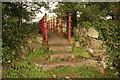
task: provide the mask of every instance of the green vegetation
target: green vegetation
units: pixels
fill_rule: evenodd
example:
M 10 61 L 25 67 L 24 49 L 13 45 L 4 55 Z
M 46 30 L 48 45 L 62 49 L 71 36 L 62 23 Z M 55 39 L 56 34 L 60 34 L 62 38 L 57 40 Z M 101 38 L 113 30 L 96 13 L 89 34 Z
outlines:
M 10 28 L 3 27 L 3 32 L 2 36 L 3 40 L 2 45 L 2 54 L 3 62 L 2 60 L 3 64 L 6 64 L 12 62 L 12 60 L 17 59 L 15 58 L 19 57 L 19 54 L 16 52 L 19 52 L 19 49 L 21 45 L 25 46 L 26 44 L 24 38 L 29 37 L 28 33 L 29 34 L 38 34 L 39 32 L 39 27 L 34 27 L 30 25 L 29 25 L 25 27 L 8 27 Z M 37 24 L 32 24 L 35 25 Z M 34 28 L 34 32 L 33 30 Z M 13 51 L 14 49 L 14 53 Z
M 47 51 L 47 47 L 45 46 L 44 46 L 42 47 L 41 48 L 36 50 L 36 51 L 32 53 L 28 53 L 30 54 L 21 61 L 19 61 L 15 63 L 11 63 L 11 65 L 9 65 L 9 69 L 4 68 L 4 72 L 5 71 L 3 75 L 3 77 L 8 78 L 20 78 L 18 77 L 25 78 L 35 78 L 39 77 L 40 78 L 48 76 L 43 73 L 45 71 L 42 71 L 34 65 L 32 64 L 30 64 L 29 60 L 30 62 L 33 58 L 38 57 L 41 59 L 43 59 L 48 58 L 48 57 L 50 53 L 50 52 Z
M 104 21 L 98 22 L 99 21 L 93 22 L 88 22 L 90 21 L 84 22 L 82 22 L 81 27 L 88 27 L 86 28 L 92 27 L 96 29 L 98 31 L 99 31 L 100 36 L 99 37 L 100 40 L 105 41 L 105 45 L 109 46 L 107 48 L 107 52 L 111 57 L 109 58 L 114 59 L 111 61 L 114 61 L 116 59 L 120 59 L 120 46 L 119 45 L 120 41 L 119 38 L 120 40 L 119 32 L 120 34 L 119 25 L 120 25 L 119 21 L 115 20 L 117 21 L 111 20 L 106 20 L 108 21 Z
M 15 63 L 12 64 L 11 67 L 8 68 L 7 71 L 4 72 L 3 77 L 4 78 L 20 78 L 18 77 L 25 78 L 49 78 L 53 76 L 51 75 L 55 75 L 58 76 L 58 75 L 62 77 L 70 76 L 73 77 L 77 76 L 75 77 L 86 78 L 91 78 L 95 77 L 99 78 L 104 76 L 103 75 L 97 71 L 96 70 L 95 71 L 93 67 L 89 66 L 75 67 L 77 68 L 67 67 L 62 67 L 58 70 L 47 71 L 43 71 L 39 68 L 29 63 L 29 62 L 25 60 L 23 61 L 22 61 Z M 74 75 L 69 75 L 72 74 Z
M 75 25 L 79 25 L 77 27 L 78 29 L 83 27 L 87 28 L 92 27 L 96 29 L 99 33 L 100 37 L 99 35 L 99 40 L 102 40 L 107 47 L 106 50 L 108 51 L 106 51 L 109 56 L 110 54 L 109 63 L 107 64 L 111 64 L 108 66 L 115 66 L 113 67 L 117 66 L 116 67 L 120 72 L 120 68 L 118 68 L 119 63 L 120 59 L 120 45 L 119 47 L 120 43 L 120 31 L 119 27 L 120 23 L 119 22 L 120 20 L 119 15 L 120 17 L 119 6 L 119 2 L 110 2 L 112 3 L 106 2 L 94 2 L 96 3 L 90 2 L 81 2 L 83 3 L 75 2 L 67 2 L 69 3 L 64 2 L 60 2 L 56 7 L 58 7 L 52 11 L 54 12 L 59 16 L 63 15 L 67 15 L 68 13 L 72 13 L 74 18 L 72 21 L 72 33 L 73 31 L 76 27 Z M 74 49 L 75 55 L 80 55 L 78 54 L 82 52 L 76 49 Z M 112 19 L 107 20 L 106 17 L 111 15 Z M 113 64 L 116 60 L 118 61 L 117 65 Z M 80 40 L 79 35 L 78 37 L 77 35 L 76 40 Z M 80 15 L 81 16 L 76 18 L 77 15 L 73 15 L 76 14 Z
M 95 67 L 91 66 L 87 66 L 83 65 L 85 66 L 73 67 L 75 68 L 69 67 L 62 67 L 58 70 L 44 71 L 43 71 L 39 68 L 28 62 L 24 60 L 25 61 L 22 61 L 12 64 L 12 66 L 7 69 L 3 74 L 3 78 L 20 78 L 18 77 L 23 78 L 52 78 L 54 74 L 55 75 L 57 76 L 55 77 L 65 77 L 69 76 L 67 77 L 80 78 L 119 78 L 114 74 L 116 73 L 112 71 L 108 71 L 106 75 L 101 74 L 99 71 L 95 70 Z
M 77 78 L 75 77 L 80 78 L 104 78 L 102 77 L 107 78 L 111 78 L 109 77 L 115 78 L 119 78 L 114 74 L 117 72 L 113 71 L 109 70 L 109 69 L 105 71 L 107 72 L 106 75 L 104 75 L 98 71 L 96 69 L 94 66 L 87 66 L 85 65 L 77 67 L 60 67 L 60 69 L 47 71 L 44 71 L 29 62 L 32 60 L 32 59 L 37 57 L 44 60 L 44 59 L 48 59 L 48 61 L 52 62 L 55 61 L 59 61 L 59 59 L 51 60 L 47 58 L 49 57 L 48 56 L 52 53 L 48 51 L 47 52 L 47 48 L 48 47 L 45 46 L 41 47 L 42 48 L 36 50 L 35 52 L 31 53 L 26 57 L 23 60 L 15 62 L 16 63 L 10 63 L 12 64 L 7 67 L 5 67 L 3 71 L 4 71 L 3 74 L 3 78 L 52 78 L 53 76 L 60 77 L 68 77 Z M 79 49 L 80 48 L 75 48 L 75 51 L 79 52 L 83 52 L 81 53 L 85 52 Z
M 87 65 L 71 68 L 73 67 L 61 67 L 60 69 L 48 71 L 44 71 L 29 62 L 34 58 L 37 57 L 41 59 L 42 60 L 46 60 L 46 58 L 49 62 L 53 62 L 62 61 L 59 59 L 48 59 L 51 52 L 49 51 L 48 53 L 48 47 L 44 46 L 44 45 L 40 48 L 33 52 L 32 53 L 28 52 L 29 54 L 22 59 L 19 57 L 23 54 L 19 54 L 20 46 L 24 46 L 28 44 L 26 44 L 24 39 L 29 37 L 30 38 L 32 34 L 33 35 L 42 35 L 40 34 L 39 33 L 39 22 L 35 23 L 31 22 L 36 13 L 41 12 L 41 8 L 44 7 L 48 10 L 49 6 L 48 3 L 42 2 L 27 3 L 21 2 L 3 2 L 2 5 L 2 41 L 0 38 L 0 46 L 2 43 L 2 53 L 0 53 L 2 57 L 2 62 L 0 59 L 0 63 L 1 61 L 3 65 L 3 78 L 50 78 L 54 76 L 52 75 L 56 75 L 58 77 L 63 77 L 70 76 L 68 77 L 87 78 L 118 78 L 118 77 L 120 70 L 120 63 L 119 65 L 120 55 L 120 30 L 119 28 L 120 22 L 119 14 L 120 16 L 119 7 L 119 2 L 113 2 L 109 3 L 103 2 L 99 3 L 99 2 L 94 3 L 88 2 L 84 3 L 72 2 L 65 3 L 67 2 L 61 2 L 57 4 L 56 9 L 53 9 L 53 13 L 54 11 L 58 16 L 59 17 L 62 15 L 67 15 L 65 14 L 71 13 L 73 14 L 72 19 L 72 33 L 74 29 L 75 28 L 80 27 L 80 28 L 84 27 L 88 28 L 90 27 L 94 27 L 99 33 L 100 34 L 99 39 L 102 40 L 107 47 L 107 52 L 110 56 L 108 66 L 117 68 L 113 70 L 108 69 L 104 69 L 107 71 L 104 75 L 97 71 L 95 67 L 93 66 L 85 66 Z M 91 57 L 88 52 L 83 51 L 81 48 L 74 47 L 73 50 L 76 57 L 79 56 L 86 58 L 91 58 Z M 101 18 L 105 18 L 107 15 L 112 16 L 112 20 L 105 20 Z M 80 16 L 81 17 L 76 17 L 77 11 Z M 31 38 L 33 40 L 36 38 Z M 67 17 L 65 20 L 67 21 Z M 79 40 L 79 38 L 76 39 Z M 49 46 L 51 46 L 50 43 Z
M 46 49 L 49 47 L 43 46 L 41 47 L 34 52 L 33 53 L 29 53 L 29 55 L 25 58 L 24 59 L 28 61 L 29 61 L 36 57 L 42 59 L 40 60 L 48 58 L 51 53 L 51 52 Z
M 20 27 L 27 24 L 28 21 L 33 21 L 31 20 L 35 18 L 33 17 L 37 14 L 34 13 L 38 13 L 40 11 L 41 7 L 45 7 L 47 9 L 50 7 L 46 4 L 48 3 L 42 2 L 41 3 L 39 2 L 35 3 L 37 2 L 30 3 L 29 1 L 29 3 L 21 2 L 5 2 L 3 3 L 2 4 L 2 25 L 3 27 L 7 27 L 10 26 L 8 27 L 15 25 L 13 26 Z M 32 6 L 30 8 L 30 5 L 34 5 Z
M 76 47 L 73 48 L 74 54 L 76 56 L 80 56 L 86 58 L 90 58 L 90 56 L 88 52 L 84 51 L 80 48 Z

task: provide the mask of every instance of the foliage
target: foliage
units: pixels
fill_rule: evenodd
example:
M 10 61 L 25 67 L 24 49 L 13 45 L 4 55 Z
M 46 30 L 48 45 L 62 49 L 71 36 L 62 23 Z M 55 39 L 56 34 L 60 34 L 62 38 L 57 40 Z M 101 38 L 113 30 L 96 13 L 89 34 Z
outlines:
M 75 11 L 76 11 L 76 5 L 79 3 L 71 2 L 66 2 L 68 3 L 64 2 L 59 2 L 58 5 L 56 5 L 57 8 L 52 11 L 55 12 L 58 16 L 65 15 L 68 13 Z
M 97 4 L 92 3 L 94 4 L 91 3 L 88 3 L 85 8 L 81 9 L 80 11 L 82 12 L 80 20 L 81 22 L 84 21 L 96 21 L 100 20 L 101 15 L 103 17 L 107 15 L 105 14 L 109 12 L 105 9 L 101 9 L 103 10 L 99 9 L 102 7 L 100 5 L 96 3 Z M 91 5 L 88 4 L 93 4 Z M 101 2 L 101 4 L 102 4 L 102 3 Z
M 17 63 L 12 65 L 12 67 L 8 68 L 7 71 L 6 70 L 3 74 L 3 78 L 49 78 L 53 76 L 54 75 L 58 76 L 59 75 L 60 77 L 64 77 L 68 76 L 78 78 L 118 78 L 118 76 L 116 76 L 114 71 L 107 71 L 107 74 L 105 75 L 102 74 L 96 70 L 95 71 L 95 67 L 91 66 L 85 66 L 87 65 L 71 68 L 73 67 L 62 67 L 58 70 L 44 71 L 35 66 L 31 64 L 26 61 L 20 61 L 22 62 L 17 62 Z
M 21 45 L 25 45 L 25 41 L 23 40 L 28 34 L 32 33 L 37 34 L 35 33 L 39 33 L 39 29 L 37 27 L 39 27 L 35 24 L 32 24 L 37 26 L 35 27 L 30 25 L 28 25 L 25 27 L 3 27 L 2 30 L 2 41 L 3 39 L 2 46 L 2 54 L 3 58 L 2 56 L 3 60 L 3 65 L 5 63 L 9 63 L 13 60 L 18 57 L 18 53 L 17 53 L 13 50 L 18 50 Z
M 48 47 L 44 46 L 42 46 L 42 48 L 41 46 L 39 50 L 38 48 L 35 52 L 29 54 L 25 59 L 29 61 L 36 57 L 40 58 L 42 60 L 48 58 L 51 53 L 52 52 L 48 51 Z
M 42 59 L 47 58 L 47 56 L 51 53 L 46 51 L 48 49 L 46 48 L 48 47 L 45 46 L 41 47 L 42 48 L 36 50 L 36 51 L 32 53 L 28 53 L 30 54 L 21 61 L 15 62 L 17 63 L 12 63 L 10 67 L 9 65 L 9 69 L 7 71 L 9 72 L 4 72 L 3 77 L 8 78 L 40 78 L 47 77 L 48 76 L 46 72 L 45 74 L 45 71 L 43 71 L 35 66 L 29 63 L 29 61 L 30 61 L 34 58 L 40 56 L 38 57 Z M 3 69 L 6 70 L 6 67 Z
M 36 13 L 40 12 L 41 7 L 44 7 L 48 9 L 47 3 L 43 2 L 39 3 L 33 2 L 34 3 L 26 2 L 28 3 L 24 2 L 3 2 L 2 5 L 2 28 L 3 26 L 2 31 L 2 40 L 3 38 L 2 48 L 3 64 L 6 63 L 11 63 L 11 61 L 18 57 L 19 49 L 20 46 L 22 45 L 26 45 L 23 39 L 26 37 L 30 37 L 26 35 L 29 35 L 27 34 L 34 33 L 39 33 L 39 27 L 36 23 L 30 22 L 35 16 L 35 12 Z
M 114 57 L 114 59 L 119 59 L 120 57 L 120 45 L 119 47 L 120 43 L 119 45 L 120 41 L 119 38 L 120 40 L 119 32 L 120 34 L 119 25 L 120 25 L 118 20 L 113 21 L 115 20 L 110 20 L 104 21 L 104 20 L 100 22 L 96 21 L 97 22 L 84 22 L 80 25 L 83 27 L 88 27 L 86 28 L 92 27 L 96 29 L 98 31 L 99 31 L 100 34 L 99 39 L 103 40 L 104 42 L 105 40 L 105 43 L 108 47 L 107 51 L 109 55 L 110 53 L 111 57 Z
M 61 77 L 65 77 L 67 76 L 77 78 L 75 77 L 80 78 L 112 78 L 110 77 L 114 78 L 118 78 L 115 74 L 115 72 L 110 70 L 105 71 L 108 73 L 105 75 L 101 74 L 99 71 L 98 72 L 94 66 L 87 66 L 85 65 L 77 67 L 68 67 L 70 66 L 66 67 L 60 67 L 60 69 L 47 71 L 44 71 L 34 65 L 28 62 L 30 61 L 34 58 L 40 56 L 42 56 L 39 58 L 43 59 L 46 57 L 41 55 L 46 55 L 51 54 L 45 50 L 48 48 L 44 46 L 34 52 L 32 53 L 21 61 L 16 62 L 11 64 L 11 66 L 7 67 L 8 68 L 4 67 L 3 78 L 52 78 L 53 76 L 53 75 Z
M 34 3 L 27 2 L 29 3 L 23 2 L 5 2 L 3 3 L 2 4 L 2 22 L 3 26 L 13 26 L 13 25 L 17 27 L 23 26 L 22 25 L 22 23 L 25 22 L 27 23 L 28 21 L 32 21 L 33 18 L 34 20 L 34 18 L 36 14 L 36 13 L 41 12 L 41 7 L 44 7 L 48 9 L 49 7 L 47 5 L 48 3 L 43 2 L 39 3 L 33 2 Z
M 2 23 L 3 27 L 2 32 L 3 32 L 2 36 L 3 40 L 2 47 L 2 51 L 3 65 L 8 64 L 6 63 L 12 64 L 9 66 L 4 68 L 3 77 L 4 78 L 48 78 L 52 76 L 53 75 L 63 75 L 74 74 L 78 76 L 76 77 L 83 78 L 100 78 L 104 77 L 109 78 L 117 78 L 116 74 L 114 71 L 108 70 L 106 74 L 107 75 L 102 75 L 102 74 L 95 70 L 95 67 L 89 66 L 84 66 L 72 68 L 73 67 L 62 67 L 58 70 L 47 71 L 43 71 L 37 67 L 29 63 L 29 61 L 33 59 L 35 57 L 39 56 L 40 59 L 48 59 L 48 56 L 52 53 L 47 51 L 47 47 L 44 46 L 34 52 L 29 54 L 24 60 L 13 63 L 12 61 L 16 59 L 19 55 L 15 52 L 12 50 L 17 49 L 18 49 L 20 45 L 25 45 L 24 41 L 23 40 L 30 33 L 37 33 L 39 32 L 38 25 L 34 24 L 27 24 L 27 22 L 31 20 L 34 16 L 35 12 L 39 12 L 40 8 L 43 7 L 48 7 L 46 4 L 48 3 L 27 3 L 17 2 L 19 3 L 12 2 L 8 2 L 10 3 L 4 2 L 6 3 L 2 3 Z M 58 3 L 57 8 L 53 10 L 58 16 L 65 15 L 69 13 L 69 12 L 74 13 L 72 12 L 78 11 L 80 15 L 80 19 L 79 17 L 78 20 L 81 25 L 81 27 L 85 27 L 89 28 L 90 27 L 94 27 L 100 34 L 99 39 L 103 40 L 108 47 L 107 48 L 107 53 L 111 55 L 110 60 L 111 58 L 111 62 L 115 60 L 116 59 L 120 59 L 120 34 L 119 36 L 120 31 L 119 26 L 120 24 L 118 20 L 119 20 L 119 3 L 90 3 L 92 2 L 86 3 L 78 3 L 67 2 L 69 3 L 61 2 L 63 3 Z M 86 58 L 90 58 L 90 55 L 86 52 L 82 50 L 79 48 L 74 47 L 74 51 L 75 55 L 76 56 L 80 55 Z M 111 15 L 113 18 L 113 20 L 108 20 L 106 21 L 101 19 L 100 17 L 104 17 L 108 15 Z M 51 60 L 49 59 L 50 62 L 57 61 L 59 61 L 59 59 L 55 60 Z M 33 6 L 30 7 L 31 4 L 35 5 L 32 7 Z M 24 23 L 22 22 L 25 21 Z
M 90 58 L 90 57 L 89 53 L 84 51 L 80 48 L 76 47 L 73 48 L 74 54 L 76 56 L 81 56 L 85 58 Z
M 101 78 L 106 77 L 104 76 L 101 74 L 100 73 L 100 72 L 95 70 L 95 67 L 91 66 L 83 66 L 75 68 L 75 71 L 78 76 L 78 77 L 83 78 Z M 83 75 L 83 73 L 84 73 L 84 74 Z
M 15 25 L 20 27 L 22 23 L 22 19 L 28 20 L 32 17 L 30 17 L 32 13 L 28 11 L 27 11 L 26 7 L 28 6 L 24 3 L 18 2 L 16 3 L 10 2 L 1 3 L 3 4 L 2 12 L 3 11 L 2 15 L 3 21 L 2 20 L 3 24 L 2 22 L 3 26 L 4 26 L 8 25 L 6 26 Z M 19 25 L 16 24 L 17 22 L 18 24 Z
M 35 15 L 37 9 L 37 12 L 40 11 L 41 6 L 42 7 L 47 7 L 46 4 L 48 4 L 43 2 L 39 3 L 33 3 L 17 2 L 3 2 L 2 5 L 2 27 L 3 25 L 2 32 L 2 40 L 3 38 L 2 48 L 3 64 L 7 63 L 11 63 L 11 61 L 18 57 L 18 54 L 19 50 L 16 52 L 14 51 L 20 47 L 20 45 L 25 45 L 24 41 L 23 40 L 27 35 L 31 33 L 35 33 L 39 32 L 39 28 L 37 24 L 35 23 L 32 24 L 32 22 L 30 23 L 27 22 L 30 21 L 31 21 Z M 31 5 L 33 6 L 30 6 Z
M 116 76 L 120 73 L 116 70 L 106 69 L 106 74 L 107 78 L 120 78 L 119 76 Z
M 105 17 L 109 15 L 112 16 L 113 21 L 114 20 L 118 20 L 120 19 L 119 16 L 120 15 L 119 10 L 119 2 L 110 2 L 112 3 L 106 2 L 94 2 L 96 3 L 90 2 L 80 2 L 82 3 L 76 2 L 66 2 L 68 3 L 64 2 L 59 2 L 57 6 L 56 6 L 57 8 L 52 11 L 56 13 L 58 17 L 62 15 L 67 15 L 68 13 L 72 13 L 73 17 L 72 15 L 73 18 L 72 23 L 72 29 L 73 31 L 73 27 L 77 27 L 75 26 L 82 23 L 82 22 L 86 22 L 88 21 L 92 22 L 99 21 L 103 21 L 101 20 L 106 18 Z M 77 16 L 78 16 L 79 14 L 79 17 L 77 17 L 77 22 L 75 18 Z M 73 14 L 76 12 L 78 14 Z
M 120 60 L 120 45 L 119 47 L 120 43 L 120 37 L 119 32 L 120 34 L 119 26 L 119 24 L 120 26 L 119 21 L 103 21 L 101 24 L 101 30 L 100 28 L 102 37 L 101 39 L 104 40 L 106 45 L 108 46 L 107 51 L 107 52 L 110 56 L 110 61 L 113 62 L 115 61 L 113 60 Z
M 115 16 L 119 16 L 119 10 L 118 12 L 119 7 L 119 3 L 115 3 L 99 2 L 94 3 L 92 2 L 80 2 L 82 3 L 76 2 L 66 2 L 68 3 L 64 2 L 59 2 L 57 6 L 56 7 L 58 8 L 53 9 L 53 13 L 54 12 L 56 13 L 58 17 L 62 15 L 67 15 L 68 13 L 72 13 L 72 35 L 74 34 L 73 31 L 74 33 L 73 29 L 74 31 L 74 27 L 77 27 L 77 25 L 82 23 L 83 22 L 88 21 L 92 22 L 97 21 L 101 21 L 103 17 L 104 20 L 105 18 L 105 17 L 109 15 L 117 17 Z M 79 17 L 76 16 L 80 15 L 79 16 Z M 118 19 L 118 18 L 119 17 L 115 18 Z M 113 19 L 115 19 L 114 17 Z
M 87 28 L 92 27 L 96 29 L 99 33 L 99 39 L 104 41 L 104 44 L 107 46 L 106 49 L 107 54 L 111 55 L 110 56 L 108 62 L 108 66 L 112 66 L 116 68 L 117 69 L 113 70 L 108 69 L 106 75 L 111 78 L 114 76 L 118 76 L 117 75 L 119 76 L 119 74 L 118 74 L 120 70 L 119 66 L 120 56 L 120 45 L 119 47 L 120 43 L 120 37 L 119 33 L 120 35 L 120 31 L 119 27 L 120 29 L 119 24 L 120 26 L 119 21 L 119 20 L 104 20 L 100 22 L 96 21 L 97 22 L 84 22 L 80 25 L 83 25 L 80 27 L 85 27 Z M 113 73 L 114 74 L 112 74 L 109 73 Z M 107 74 L 111 74 L 110 75 L 109 75 Z
M 12 65 L 12 67 L 8 68 L 7 71 L 6 70 L 3 74 L 3 78 L 49 78 L 53 76 L 54 75 L 58 76 L 58 75 L 62 77 L 64 77 L 68 75 L 68 77 L 70 73 L 73 74 L 75 74 L 71 77 L 75 77 L 76 74 L 77 79 L 78 77 L 81 78 L 95 78 L 93 77 L 101 78 L 104 76 L 93 68 L 95 67 L 89 66 L 82 66 L 73 68 L 71 67 L 62 67 L 58 70 L 44 71 L 35 66 L 31 64 L 26 61 L 20 61 L 22 62 L 17 62 L 17 63 Z M 80 73 L 82 74 L 79 74 Z

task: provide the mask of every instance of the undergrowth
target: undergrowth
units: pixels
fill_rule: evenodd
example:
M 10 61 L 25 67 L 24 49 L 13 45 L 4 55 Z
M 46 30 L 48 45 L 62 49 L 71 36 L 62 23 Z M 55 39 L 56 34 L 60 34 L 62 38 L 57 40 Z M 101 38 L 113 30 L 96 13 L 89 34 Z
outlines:
M 39 56 L 39 58 L 43 59 L 48 58 L 48 56 L 52 53 L 48 51 L 47 52 L 47 47 L 44 46 L 42 47 L 41 48 L 36 50 L 35 52 L 30 54 L 21 61 L 14 63 L 10 64 L 12 65 L 6 69 L 4 69 L 3 76 L 3 78 L 53 78 L 53 75 L 57 77 L 64 77 L 68 76 L 73 78 L 77 77 L 75 78 L 101 78 L 106 77 L 104 78 L 110 77 L 114 78 L 118 77 L 114 75 L 115 74 L 110 72 L 112 71 L 107 72 L 106 75 L 101 74 L 100 72 L 96 70 L 94 66 L 87 66 L 85 65 L 77 67 L 68 67 L 70 66 L 66 67 L 60 67 L 60 68 L 55 70 L 45 71 L 42 70 L 38 67 L 37 67 L 29 62 L 31 60 L 34 58 Z M 56 61 L 54 60 L 48 60 L 52 62 L 52 61 Z
M 85 58 L 91 58 L 88 52 L 85 51 L 80 48 L 76 47 L 73 47 L 74 55 L 77 56 L 81 56 Z
M 40 47 L 42 48 L 36 50 L 36 51 L 29 54 L 25 59 L 25 60 L 29 61 L 36 57 L 37 57 L 41 59 L 43 59 L 48 58 L 51 53 L 51 51 L 46 50 L 49 48 L 45 46 Z
M 65 77 L 67 76 L 75 78 L 75 77 L 78 78 L 115 78 L 117 77 L 113 74 L 115 73 L 110 73 L 109 71 L 109 74 L 105 75 L 102 74 L 96 70 L 95 69 L 93 66 L 84 66 L 86 65 L 82 66 L 73 68 L 71 67 L 62 67 L 58 70 L 44 71 L 37 67 L 32 64 L 31 64 L 27 61 L 23 61 L 19 62 L 17 62 L 17 63 L 13 65 L 15 66 L 8 68 L 8 69 L 7 71 L 3 73 L 3 78 L 52 78 L 54 74 L 57 78 L 58 76 L 61 77 Z

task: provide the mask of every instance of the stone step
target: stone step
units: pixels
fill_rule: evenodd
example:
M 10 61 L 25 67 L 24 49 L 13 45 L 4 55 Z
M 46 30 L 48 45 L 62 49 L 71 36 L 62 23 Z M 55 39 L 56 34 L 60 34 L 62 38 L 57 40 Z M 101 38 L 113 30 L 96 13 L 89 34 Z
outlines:
M 93 66 L 99 71 L 104 74 L 104 69 L 103 68 L 99 66 L 98 62 L 92 59 L 82 60 L 84 59 L 77 59 L 69 61 L 65 61 L 53 62 L 49 62 L 46 60 L 42 60 L 38 58 L 36 58 L 32 60 L 29 62 L 40 68 L 44 71 L 53 70 L 58 69 L 63 66 L 63 67 L 67 67 L 68 66 L 73 67 L 86 65 L 90 66 L 89 65 Z
M 58 53 L 54 53 L 50 55 L 50 59 L 56 59 L 69 60 L 74 59 L 74 55 L 73 52 L 60 52 Z
M 39 67 L 43 70 L 45 71 L 59 69 L 61 67 L 65 67 L 69 66 L 72 67 L 86 65 L 92 65 L 93 66 L 98 65 L 97 61 L 90 59 L 86 60 L 82 60 L 74 61 L 65 61 L 55 62 L 43 64 L 38 63 L 40 62 L 36 63 L 34 62 L 35 65 Z
M 53 52 L 67 52 L 68 50 L 68 52 L 72 51 L 72 46 L 53 46 L 49 47 L 49 51 L 50 50 Z

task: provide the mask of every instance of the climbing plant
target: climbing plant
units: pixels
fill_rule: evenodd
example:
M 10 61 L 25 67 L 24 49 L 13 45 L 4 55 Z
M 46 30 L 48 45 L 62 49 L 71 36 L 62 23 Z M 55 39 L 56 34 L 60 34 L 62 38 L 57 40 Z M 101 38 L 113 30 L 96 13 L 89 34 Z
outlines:
M 105 42 L 105 43 L 108 47 L 107 48 L 107 53 L 111 55 L 111 59 L 115 60 L 116 59 L 120 59 L 120 45 L 119 47 L 120 43 L 120 34 L 119 36 L 120 32 L 119 27 L 120 29 L 119 24 L 120 26 L 119 20 L 105 20 L 107 21 L 104 20 L 100 22 L 96 21 L 97 22 L 88 22 L 90 21 L 84 22 L 82 22 L 81 27 L 86 27 L 87 28 L 92 27 L 96 29 L 99 33 L 99 39 Z

